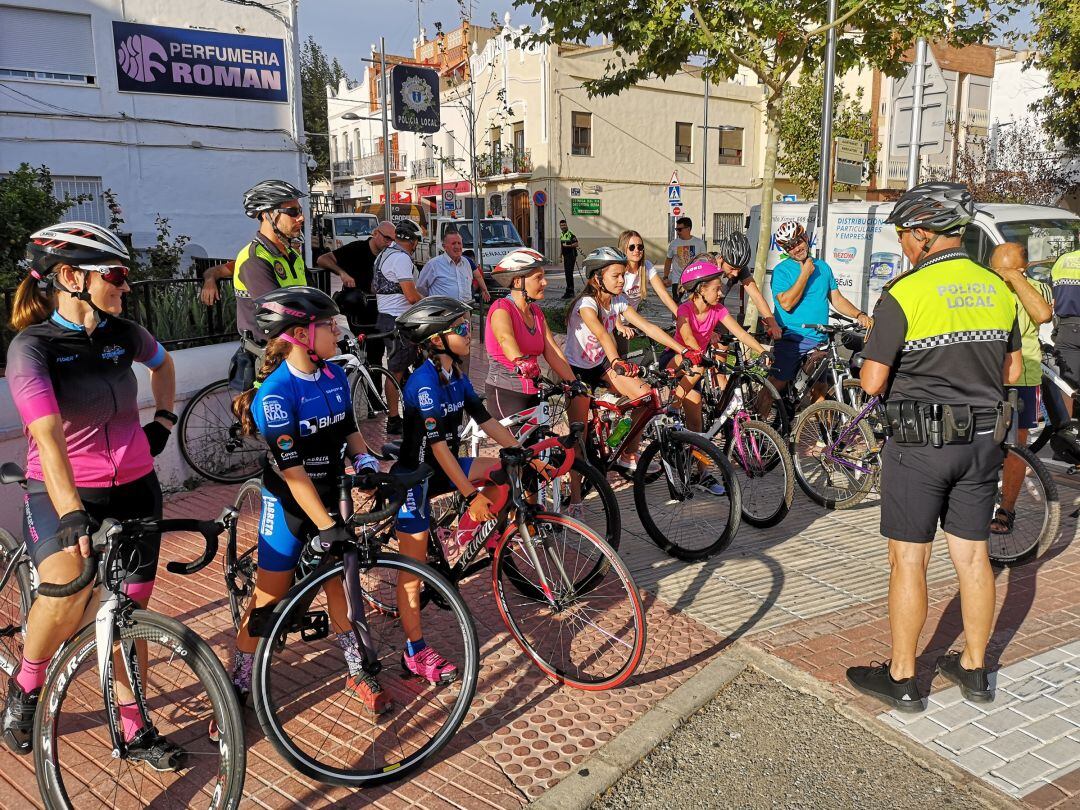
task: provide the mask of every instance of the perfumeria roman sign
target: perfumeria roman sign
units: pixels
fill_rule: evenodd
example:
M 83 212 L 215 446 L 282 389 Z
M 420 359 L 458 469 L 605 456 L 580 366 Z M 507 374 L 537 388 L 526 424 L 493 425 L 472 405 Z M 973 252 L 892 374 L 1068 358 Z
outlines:
M 278 39 L 113 21 L 113 31 L 118 87 L 120 91 L 284 102 L 288 101 L 284 40 Z

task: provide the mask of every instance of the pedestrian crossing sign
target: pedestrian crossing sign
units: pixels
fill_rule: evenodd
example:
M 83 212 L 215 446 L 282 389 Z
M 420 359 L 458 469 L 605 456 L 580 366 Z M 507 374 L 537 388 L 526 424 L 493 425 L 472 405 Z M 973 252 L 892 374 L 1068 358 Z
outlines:
M 671 207 L 681 206 L 682 203 L 681 198 L 681 186 L 677 185 L 670 185 L 668 188 L 668 202 Z

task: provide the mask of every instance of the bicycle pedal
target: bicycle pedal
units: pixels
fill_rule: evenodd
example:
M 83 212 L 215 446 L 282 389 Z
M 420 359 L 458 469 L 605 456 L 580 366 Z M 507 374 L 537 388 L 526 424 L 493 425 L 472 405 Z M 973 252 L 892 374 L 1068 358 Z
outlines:
M 11 637 L 21 632 L 22 629 L 20 625 L 6 625 L 0 629 L 0 637 Z
M 327 612 L 323 611 L 309 611 L 305 615 L 301 623 L 299 629 L 302 639 L 309 642 L 319 640 L 327 637 L 330 632 L 329 618 Z

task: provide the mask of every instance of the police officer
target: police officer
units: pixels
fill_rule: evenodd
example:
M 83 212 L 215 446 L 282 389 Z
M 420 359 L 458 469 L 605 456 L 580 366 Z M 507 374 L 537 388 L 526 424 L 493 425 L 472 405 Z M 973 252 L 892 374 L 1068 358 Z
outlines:
M 1059 352 L 1065 367 L 1061 369 L 1062 374 L 1073 386 L 1080 385 L 1080 249 L 1061 255 L 1056 261 L 1051 271 L 1055 314 L 1054 344 Z M 1073 402 L 1071 397 L 1064 397 L 1066 410 L 1072 416 Z
M 974 201 L 964 185 L 926 182 L 904 193 L 885 222 L 895 226 L 902 249 L 914 268 L 888 284 L 875 310 L 874 323 L 863 352 L 862 387 L 871 396 L 887 392 L 886 417 L 891 431 L 881 457 L 881 533 L 889 539 L 889 613 L 892 642 L 892 662 L 848 668 L 846 677 L 855 688 L 903 711 L 919 711 L 925 706 L 916 679 L 916 647 L 927 613 L 926 570 L 937 525 L 942 525 L 959 582 L 966 647 L 938 658 L 936 670 L 958 685 L 968 701 L 992 701 L 984 658 L 994 616 L 995 588 L 986 545 L 1004 452 L 1002 445 L 1011 415 L 1004 401 L 1003 384 L 1016 382 L 1023 367 L 1014 296 L 1002 278 L 971 260 L 961 247 L 964 228 L 974 218 Z

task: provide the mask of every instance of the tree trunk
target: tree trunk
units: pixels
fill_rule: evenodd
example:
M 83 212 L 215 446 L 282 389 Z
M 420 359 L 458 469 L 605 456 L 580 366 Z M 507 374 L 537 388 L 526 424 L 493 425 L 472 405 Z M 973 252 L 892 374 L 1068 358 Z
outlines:
M 772 237 L 771 226 L 779 137 L 779 124 L 780 106 L 777 98 L 767 97 L 765 105 L 766 127 L 766 142 L 761 197 L 758 241 L 755 259 L 754 280 L 764 292 L 764 282 L 769 251 Z M 756 326 L 758 314 L 754 301 L 747 299 L 745 326 L 752 331 Z

